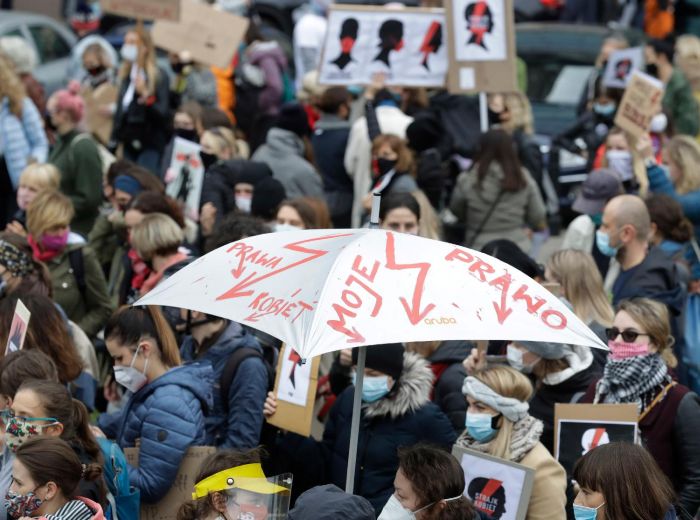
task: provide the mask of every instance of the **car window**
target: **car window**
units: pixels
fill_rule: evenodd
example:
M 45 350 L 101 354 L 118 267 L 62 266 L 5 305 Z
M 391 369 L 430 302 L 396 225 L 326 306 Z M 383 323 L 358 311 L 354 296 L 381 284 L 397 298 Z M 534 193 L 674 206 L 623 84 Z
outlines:
M 0 37 L 16 36 L 20 37 L 24 37 L 23 33 L 19 27 L 18 27 L 3 33 L 1 35 L 0 33 Z
M 29 28 L 31 35 L 35 42 L 39 55 L 39 59 L 42 64 L 70 56 L 71 49 L 69 45 L 59 33 L 49 26 L 45 25 L 36 25 Z

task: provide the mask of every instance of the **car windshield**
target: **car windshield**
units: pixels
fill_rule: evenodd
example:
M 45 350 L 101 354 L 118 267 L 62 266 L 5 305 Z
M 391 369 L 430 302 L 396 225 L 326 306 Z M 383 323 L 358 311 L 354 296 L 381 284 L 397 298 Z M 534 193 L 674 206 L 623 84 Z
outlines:
M 521 58 L 526 62 L 528 79 L 527 90 L 527 95 L 532 102 L 542 102 L 554 104 L 574 105 L 578 103 L 583 89 L 593 69 L 593 65 L 572 64 L 570 59 L 559 59 L 555 56 L 533 55 L 522 55 Z

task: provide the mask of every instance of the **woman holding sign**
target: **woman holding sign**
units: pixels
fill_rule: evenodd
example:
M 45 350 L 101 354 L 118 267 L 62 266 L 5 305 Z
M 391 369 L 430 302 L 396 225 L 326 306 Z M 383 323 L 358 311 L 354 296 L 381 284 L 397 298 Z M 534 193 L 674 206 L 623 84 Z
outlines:
M 697 433 L 700 429 L 700 398 L 686 387 L 675 382 L 669 371 L 677 366 L 678 362 L 673 353 L 668 311 L 664 305 L 645 298 L 636 298 L 619 303 L 612 328 L 606 329 L 610 353 L 602 378 L 590 386 L 582 402 L 605 403 L 637 403 L 639 408 L 639 427 L 643 443 L 669 478 L 678 494 L 679 506 L 694 515 L 700 507 L 700 437 Z
M 528 378 L 510 367 L 496 366 L 479 372 L 465 379 L 462 389 L 468 403 L 466 429 L 455 443 L 460 447 L 481 452 L 535 469 L 534 482 L 527 513 L 527 520 L 558 520 L 565 518 L 566 490 L 566 472 L 539 441 L 543 431 L 542 422 L 529 415 L 528 409 L 533 390 Z

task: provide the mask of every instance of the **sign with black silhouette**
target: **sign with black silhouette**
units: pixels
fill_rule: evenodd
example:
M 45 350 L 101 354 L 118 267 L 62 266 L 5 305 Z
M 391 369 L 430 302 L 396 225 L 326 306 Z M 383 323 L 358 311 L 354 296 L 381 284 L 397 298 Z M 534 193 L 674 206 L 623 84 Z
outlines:
M 636 47 L 621 50 L 611 53 L 608 59 L 604 72 L 602 82 L 605 87 L 625 89 L 629 81 L 633 71 L 643 69 L 644 61 L 643 47 Z
M 471 500 L 477 510 L 484 514 L 488 518 L 496 520 L 525 520 L 534 478 L 534 470 L 528 467 L 472 450 L 454 446 L 452 452 L 464 470 L 465 478 L 465 488 L 464 495 Z
M 199 144 L 179 137 L 175 137 L 171 156 L 170 165 L 166 172 L 165 178 L 166 188 L 166 194 L 184 204 L 186 216 L 195 221 L 199 221 L 199 206 L 205 170 L 199 154 L 201 148 Z
M 570 476 L 577 460 L 590 451 L 601 445 L 613 442 L 636 442 L 638 435 L 638 409 L 636 404 L 559 404 L 555 404 L 555 456 Z
M 282 429 L 306 436 L 310 435 L 313 421 L 315 399 L 318 383 L 319 366 L 321 357 L 317 356 L 301 364 L 301 358 L 296 351 L 284 344 L 279 353 L 276 371 L 276 378 L 274 390 L 277 400 L 277 409 L 275 413 L 267 422 Z
M 9 353 L 21 350 L 28 330 L 28 325 L 31 315 L 30 311 L 26 307 L 20 299 L 18 299 L 16 305 L 15 312 L 11 324 L 9 333 L 6 344 L 5 355 L 9 354 Z
M 452 92 L 505 92 L 517 89 L 517 84 L 514 25 L 512 0 L 447 0 L 446 5 L 447 23 L 449 27 L 449 45 L 450 73 L 448 77 L 448 85 Z
M 444 86 L 448 67 L 447 50 L 444 39 L 445 31 L 444 10 L 415 8 L 387 9 L 383 7 L 349 6 L 336 5 L 331 8 L 328 21 L 328 28 L 320 70 L 319 83 L 330 85 L 349 85 L 370 84 L 375 73 L 384 73 L 388 85 L 439 87 Z

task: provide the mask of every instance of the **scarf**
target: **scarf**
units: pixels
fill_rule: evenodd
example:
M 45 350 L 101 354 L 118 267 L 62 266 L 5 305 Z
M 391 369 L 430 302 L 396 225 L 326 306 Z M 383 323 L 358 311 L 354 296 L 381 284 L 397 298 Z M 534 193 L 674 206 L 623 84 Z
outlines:
M 637 403 L 641 410 L 644 405 L 645 398 L 649 396 L 655 388 L 666 382 L 670 382 L 670 378 L 666 364 L 658 353 L 647 354 L 616 361 L 609 359 L 605 366 L 603 376 L 596 385 L 596 395 L 594 403 L 598 402 L 603 395 L 605 403 Z
M 543 431 L 543 422 L 529 415 L 513 424 L 513 430 L 511 435 L 510 454 L 510 460 L 517 463 L 521 461 L 535 446 L 539 441 Z M 483 453 L 490 454 L 491 446 L 492 441 L 485 443 L 480 443 L 469 436 L 468 431 L 466 429 L 455 442 L 459 446 Z
M 45 263 L 50 261 L 63 252 L 59 250 L 45 250 L 40 247 L 31 234 L 27 236 L 27 240 L 32 249 L 34 259 Z
M 146 278 L 141 287 L 140 291 L 140 295 L 143 296 L 151 290 L 162 280 L 166 270 L 174 265 L 187 259 L 188 255 L 184 253 L 178 253 L 172 256 L 162 268 L 159 272 L 151 271 L 150 275 Z
M 133 273 L 131 281 L 131 288 L 137 291 L 139 291 L 149 275 L 151 271 L 148 266 L 138 254 L 135 249 L 131 248 L 128 252 L 127 255 L 131 263 Z

